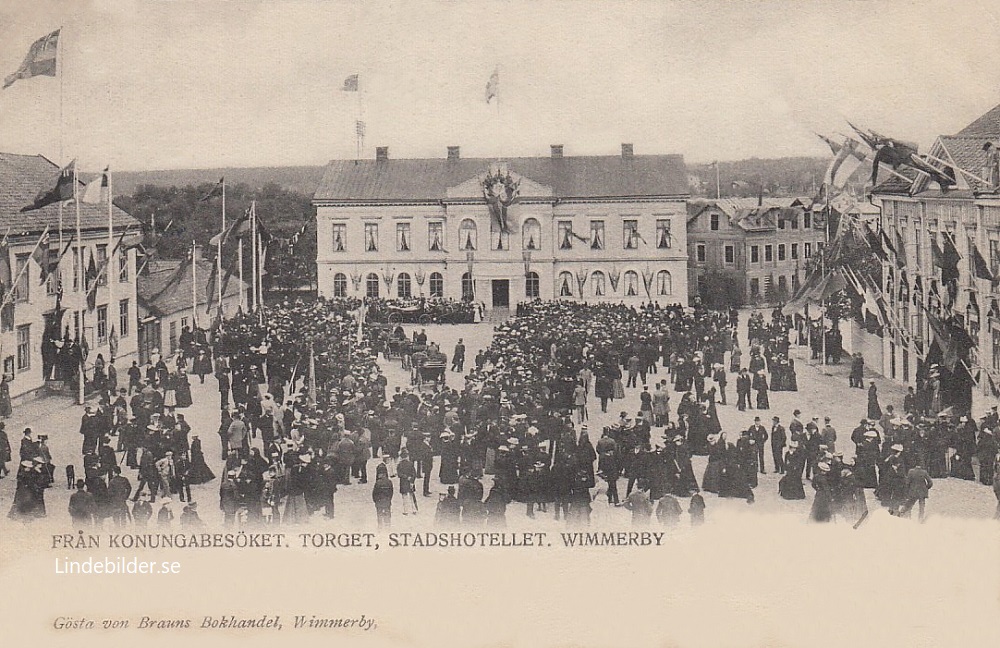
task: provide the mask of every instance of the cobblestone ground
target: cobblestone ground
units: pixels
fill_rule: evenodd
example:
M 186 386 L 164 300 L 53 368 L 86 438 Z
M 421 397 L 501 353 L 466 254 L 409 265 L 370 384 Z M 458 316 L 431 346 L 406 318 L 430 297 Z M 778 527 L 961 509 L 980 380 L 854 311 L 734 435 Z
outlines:
M 769 429 L 771 416 L 778 415 L 786 426 L 795 408 L 801 409 L 803 418 L 830 416 L 839 436 L 838 447 L 850 462 L 854 447 L 849 438 L 852 429 L 866 412 L 867 390 L 847 388 L 847 366 L 810 365 L 805 348 L 792 350 L 796 360 L 799 392 L 771 392 L 771 410 L 738 412 L 734 404 L 734 377 L 729 384 L 730 405 L 718 407 L 722 428 L 732 434 L 749 426 L 757 414 Z M 80 447 L 79 422 L 83 410 L 67 397 L 53 396 L 19 407 L 6 423 L 15 458 L 22 428 L 29 426 L 37 433 L 48 433 L 56 468 L 56 485 L 47 492 L 46 501 L 51 522 L 68 521 L 66 509 L 70 492 L 65 487 L 64 466 L 74 462 L 80 472 Z M 928 504 L 931 515 L 983 518 L 992 517 L 997 505 L 991 489 L 973 482 L 948 479 L 936 481 Z M 769 450 L 766 455 L 767 475 L 761 475 L 754 505 L 705 494 L 708 521 L 717 512 L 753 514 L 768 512 L 806 519 L 813 498 L 807 482 L 807 501 L 786 501 L 777 496 L 777 485 Z M 210 375 L 202 386 L 195 377 L 192 386 L 194 406 L 182 411 L 203 443 L 205 454 L 216 476 L 221 473 L 217 384 Z M 311 522 L 318 527 L 375 526 L 374 509 L 371 500 L 371 484 L 361 485 L 340 486 L 336 498 L 336 520 L 330 521 L 317 517 Z M 449 355 L 460 336 L 465 341 L 469 364 L 480 349 L 488 345 L 493 335 L 490 324 L 446 326 L 426 326 L 428 336 Z M 394 501 L 393 529 L 430 529 L 438 493 L 445 490 L 436 479 L 437 462 L 430 497 L 418 497 L 419 513 L 404 518 L 398 492 Z M 596 442 L 604 425 L 609 425 L 622 409 L 633 415 L 639 408 L 638 389 L 626 389 L 626 399 L 611 403 L 607 414 L 602 414 L 597 400 L 590 406 L 591 439 Z M 191 488 L 203 520 L 210 524 L 222 524 L 218 503 L 219 479 Z M 629 512 L 606 505 L 603 483 L 599 480 L 592 519 L 594 526 L 628 526 Z M 547 530 L 562 527 L 547 513 L 528 521 L 523 505 L 513 503 L 508 509 L 509 524 Z M 875 375 L 865 376 L 877 383 L 883 407 L 888 404 L 900 407 L 905 389 Z M 0 480 L 0 527 L 12 524 L 5 516 L 13 496 L 14 480 L 12 476 Z M 409 385 L 408 373 L 400 368 L 399 361 L 380 361 L 388 379 L 390 393 L 396 385 Z M 464 380 L 462 374 L 447 372 L 447 384 L 460 389 Z M 707 459 L 695 456 L 694 469 L 700 481 Z M 870 508 L 879 508 L 871 491 L 867 491 Z M 671 407 L 675 409 L 679 395 L 671 391 Z M 485 477 L 484 487 L 488 493 L 491 478 Z M 130 470 L 127 475 L 136 484 L 135 474 Z M 183 506 L 174 501 L 175 513 Z M 374 475 L 374 461 L 368 471 Z M 619 483 L 624 497 L 624 481 Z

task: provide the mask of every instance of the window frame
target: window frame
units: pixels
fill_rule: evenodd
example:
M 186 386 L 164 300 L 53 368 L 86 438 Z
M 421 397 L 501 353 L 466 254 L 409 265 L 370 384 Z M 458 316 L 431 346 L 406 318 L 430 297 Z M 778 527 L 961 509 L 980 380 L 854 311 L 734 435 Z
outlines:
M 31 369 L 31 323 L 20 325 L 16 327 L 16 369 L 17 373 L 22 373 Z
M 347 230 L 347 222 L 335 222 L 331 224 L 331 249 L 333 253 L 345 253 L 347 250 L 346 242 Z M 339 249 L 338 246 L 338 239 L 339 241 Z
M 444 277 L 442 273 L 436 271 L 429 274 L 429 293 L 432 298 L 444 298 Z

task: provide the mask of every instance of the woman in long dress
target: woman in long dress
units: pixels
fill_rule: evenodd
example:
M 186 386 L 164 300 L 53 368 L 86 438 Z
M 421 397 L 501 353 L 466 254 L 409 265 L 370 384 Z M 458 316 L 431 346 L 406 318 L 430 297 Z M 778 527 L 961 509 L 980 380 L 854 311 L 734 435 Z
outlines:
M 810 521 L 823 523 L 832 521 L 833 511 L 833 491 L 832 484 L 830 480 L 830 466 L 826 463 L 820 463 L 818 466 L 818 472 L 814 477 L 812 481 L 812 485 L 816 492 L 814 498 L 809 517 Z
M 753 380 L 753 387 L 757 390 L 756 401 L 757 408 L 764 410 L 769 409 L 768 383 L 765 373 L 762 369 Z
M 788 500 L 805 500 L 805 494 L 802 479 L 807 457 L 797 441 L 791 441 L 785 455 L 786 473 L 779 481 L 778 487 L 780 498 Z
M 197 434 L 191 434 L 192 438 L 190 450 L 190 468 L 188 474 L 188 482 L 195 485 L 209 482 L 215 479 L 215 476 L 205 460 L 200 439 Z
M 190 407 L 193 402 L 191 394 L 190 384 L 186 372 L 182 370 L 175 375 L 175 393 L 176 407 L 181 408 Z
M 720 434 L 713 434 L 708 436 L 708 462 L 703 474 L 702 485 L 702 489 L 708 492 L 717 494 L 720 492 L 723 469 L 725 462 L 725 443 Z
M 164 383 L 165 390 L 164 397 L 164 407 L 176 407 L 177 405 L 176 391 L 177 385 L 177 380 L 175 374 L 168 374 Z
M 874 382 L 871 382 L 868 393 L 868 419 L 871 420 L 877 421 L 881 419 L 883 413 L 878 400 L 877 388 Z
M 439 481 L 445 485 L 458 484 L 458 445 L 454 438 L 454 433 L 447 431 L 441 434 Z

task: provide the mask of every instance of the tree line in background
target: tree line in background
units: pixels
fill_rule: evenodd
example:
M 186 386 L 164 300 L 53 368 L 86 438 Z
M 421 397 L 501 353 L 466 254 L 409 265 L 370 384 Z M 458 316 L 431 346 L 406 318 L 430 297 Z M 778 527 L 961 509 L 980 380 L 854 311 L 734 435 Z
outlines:
M 783 197 L 816 196 L 820 191 L 829 162 L 829 157 L 789 157 L 787 158 L 765 159 L 752 158 L 744 160 L 719 162 L 719 188 L 721 197 Z M 689 183 L 692 195 L 710 198 L 716 198 L 716 171 L 714 163 L 704 164 L 688 164 Z M 847 185 L 847 190 L 861 196 L 870 171 L 870 165 L 862 165 L 862 169 L 858 170 Z
M 258 189 L 243 183 L 226 186 L 226 218 L 228 227 L 241 217 L 255 199 L 258 218 L 270 240 L 266 257 L 264 281 L 266 290 L 292 291 L 315 286 L 316 231 L 311 196 L 299 192 L 286 190 L 276 183 L 266 183 Z M 184 259 L 189 252 L 192 240 L 200 246 L 206 259 L 214 259 L 214 249 L 208 242 L 221 231 L 222 198 L 218 197 L 202 200 L 214 187 L 214 182 L 180 187 L 145 184 L 137 186 L 133 194 L 115 197 L 114 204 L 142 222 L 145 234 L 143 246 L 155 259 Z M 236 246 L 229 245 L 224 252 L 223 263 L 224 268 L 236 268 Z M 251 258 L 248 238 L 244 253 L 244 276 L 249 283 Z

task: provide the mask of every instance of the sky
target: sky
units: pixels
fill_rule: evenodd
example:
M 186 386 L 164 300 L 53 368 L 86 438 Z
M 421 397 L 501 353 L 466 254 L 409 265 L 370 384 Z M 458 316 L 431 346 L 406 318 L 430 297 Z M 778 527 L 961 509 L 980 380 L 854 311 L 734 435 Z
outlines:
M 551 144 L 564 144 L 566 155 L 618 154 L 621 142 L 633 142 L 636 154 L 681 153 L 689 163 L 830 153 L 814 133 L 848 133 L 846 119 L 927 148 L 937 135 L 953 133 L 1000 102 L 1000 3 L 885 0 L 620 2 L 533 0 L 446 1 L 224 0 L 0 0 L 0 76 L 15 71 L 33 40 L 61 26 L 60 76 L 25 79 L 0 92 L 0 151 L 43 154 L 60 163 L 76 157 L 84 168 L 112 167 L 127 170 L 321 164 L 333 158 L 356 158 L 355 120 L 367 124 L 361 157 L 373 157 L 376 146 L 389 146 L 391 157 L 444 157 L 447 145 L 461 145 L 463 156 L 547 155 Z M 495 68 L 500 78 L 499 104 L 485 102 L 485 85 Z M 358 73 L 361 92 L 342 92 L 344 78 Z

